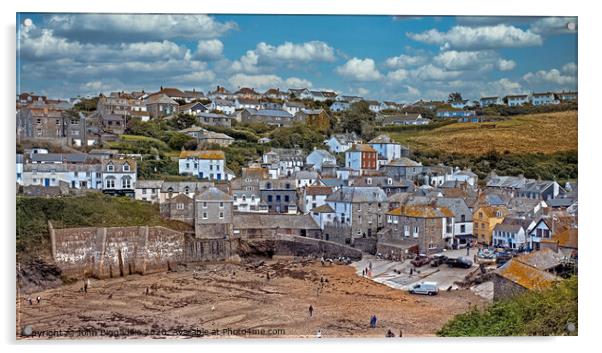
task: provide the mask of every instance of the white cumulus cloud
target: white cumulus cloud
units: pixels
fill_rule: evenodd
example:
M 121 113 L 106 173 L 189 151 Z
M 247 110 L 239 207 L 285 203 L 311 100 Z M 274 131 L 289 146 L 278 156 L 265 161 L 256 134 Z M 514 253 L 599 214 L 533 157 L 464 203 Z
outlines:
M 439 45 L 444 49 L 487 49 L 537 46 L 543 43 L 542 37 L 538 34 L 512 26 L 503 24 L 499 24 L 494 26 L 469 27 L 465 26 L 455 26 L 446 32 L 442 32 L 436 29 L 432 29 L 421 33 L 407 33 L 408 37 L 414 40 L 426 43 Z
M 356 58 L 354 57 L 346 62 L 345 64 L 336 68 L 336 72 L 340 75 L 349 80 L 354 81 L 374 81 L 378 80 L 383 77 L 376 67 L 374 60 L 370 58 L 362 59 Z

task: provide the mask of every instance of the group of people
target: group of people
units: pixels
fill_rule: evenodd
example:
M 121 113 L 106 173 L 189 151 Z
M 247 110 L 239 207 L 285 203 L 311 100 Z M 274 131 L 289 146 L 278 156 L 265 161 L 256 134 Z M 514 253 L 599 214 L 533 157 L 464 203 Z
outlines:
M 365 269 L 362 270 L 362 276 L 367 277 L 365 276 L 371 277 L 372 275 L 372 262 L 370 261 L 368 265 Z
M 29 305 L 33 305 L 33 300 L 30 296 L 27 300 L 29 304 Z M 37 296 L 36 300 L 38 304 L 40 304 L 42 299 L 41 298 L 40 296 Z

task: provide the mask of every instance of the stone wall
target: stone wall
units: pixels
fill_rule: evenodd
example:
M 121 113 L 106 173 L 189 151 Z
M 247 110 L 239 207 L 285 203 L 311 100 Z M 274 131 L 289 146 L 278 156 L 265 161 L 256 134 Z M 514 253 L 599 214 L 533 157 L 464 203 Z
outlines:
M 352 247 L 353 247 L 367 253 L 372 254 L 376 254 L 377 248 L 377 241 L 376 237 L 372 237 L 370 238 L 354 238 L 352 242 Z
M 136 273 L 143 274 L 166 271 L 174 268 L 179 263 L 199 261 L 227 260 L 236 254 L 237 246 L 236 242 L 225 239 L 196 239 L 189 235 L 163 227 L 113 227 L 107 228 L 99 227 L 57 229 L 50 228 L 52 251 L 56 263 L 67 276 L 90 276 L 98 278 L 105 278 L 123 276 Z
M 347 246 L 342 245 L 334 242 L 311 238 L 292 235 L 277 235 L 275 238 L 275 255 L 292 256 L 309 256 L 307 255 L 323 256 L 327 258 L 336 258 L 340 256 L 348 257 L 353 260 L 358 260 L 362 258 L 362 253 L 360 250 Z
M 510 298 L 523 293 L 528 290 L 527 289 L 495 273 L 492 279 L 494 285 L 493 300 L 500 300 Z

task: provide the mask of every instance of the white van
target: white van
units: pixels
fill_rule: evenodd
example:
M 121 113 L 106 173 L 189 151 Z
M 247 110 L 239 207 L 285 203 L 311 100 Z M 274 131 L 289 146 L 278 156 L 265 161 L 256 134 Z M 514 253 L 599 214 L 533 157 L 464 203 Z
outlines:
M 409 290 L 409 293 L 413 294 L 417 294 L 436 295 L 439 291 L 437 282 L 422 282 L 412 286 Z

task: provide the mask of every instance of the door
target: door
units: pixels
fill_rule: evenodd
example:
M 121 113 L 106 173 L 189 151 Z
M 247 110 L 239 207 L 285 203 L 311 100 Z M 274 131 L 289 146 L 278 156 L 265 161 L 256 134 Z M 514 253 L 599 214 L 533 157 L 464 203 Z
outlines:
M 49 187 L 50 185 L 50 179 L 48 178 L 44 178 L 44 185 L 45 187 Z

